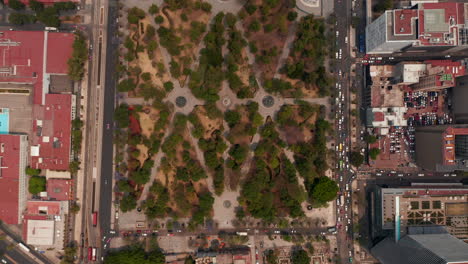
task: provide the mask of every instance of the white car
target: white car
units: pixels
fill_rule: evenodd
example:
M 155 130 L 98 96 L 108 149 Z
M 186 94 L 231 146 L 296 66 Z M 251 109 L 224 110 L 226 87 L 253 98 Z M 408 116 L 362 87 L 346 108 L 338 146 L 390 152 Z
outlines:
M 422 174 L 418 174 L 419 177 L 423 177 L 425 175 L 421 173 Z
M 336 37 L 340 36 L 339 35 L 339 31 L 336 31 Z

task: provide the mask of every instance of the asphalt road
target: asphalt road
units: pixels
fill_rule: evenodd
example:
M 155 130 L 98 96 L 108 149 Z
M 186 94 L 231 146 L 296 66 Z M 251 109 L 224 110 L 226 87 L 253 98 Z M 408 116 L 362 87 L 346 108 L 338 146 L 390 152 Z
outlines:
M 22 253 L 20 248 L 16 247 L 12 249 L 8 250 L 7 248 L 9 244 L 9 242 L 5 240 L 0 240 L 0 257 L 1 263 L 12 263 L 29 264 L 33 264 L 37 263 L 37 262 L 31 259 Z
M 350 53 L 350 46 L 352 46 L 349 29 L 351 24 L 351 1 L 345 0 L 335 0 L 335 13 L 337 21 L 335 27 L 337 39 L 338 52 L 341 53 L 335 65 L 334 71 L 336 74 L 337 89 L 336 93 L 338 98 L 337 107 L 335 107 L 336 119 L 335 117 L 336 145 L 337 163 L 339 167 L 336 176 L 340 190 L 336 207 L 338 252 L 341 263 L 348 263 L 353 261 L 349 258 L 354 258 L 352 226 L 353 228 L 353 220 L 351 194 L 351 182 L 355 174 L 350 170 L 351 166 L 349 162 L 349 152 L 351 149 L 351 143 L 350 139 L 351 135 L 350 96 L 350 87 L 354 80 L 351 80 L 350 71 L 353 60 Z M 357 7 L 362 7 L 363 2 L 356 0 Z M 355 10 L 360 17 L 364 17 L 362 11 Z M 359 40 L 358 35 L 354 39 Z M 357 32 L 360 32 L 358 27 Z
M 14 249 L 7 252 L 7 254 L 19 263 L 36 263 L 36 262 L 30 259 L 30 258 L 23 254 L 19 248 L 15 247 Z M 1 231 L 8 236 L 14 240 L 16 244 L 20 243 L 21 242 L 26 245 L 19 236 L 11 231 L 2 224 L 0 224 L 0 231 Z M 50 260 L 43 256 L 43 255 L 32 249 L 31 249 L 30 253 L 40 260 L 45 263 L 51 263 Z M 5 252 L 2 245 L 1 244 L 5 244 L 7 245 L 9 244 L 5 241 L 0 241 L 0 252 Z M 28 261 L 26 262 L 22 262 L 23 260 Z
M 103 129 L 102 140 L 101 178 L 99 217 L 100 229 L 103 236 L 109 236 L 110 225 L 113 220 L 111 219 L 112 201 L 112 194 L 113 188 L 112 184 L 113 170 L 113 129 L 114 125 L 113 117 L 115 105 L 115 90 L 117 78 L 115 70 L 118 59 L 117 53 L 118 49 L 118 39 L 116 35 L 117 29 L 117 25 L 116 21 L 118 14 L 117 1 L 109 1 L 107 32 L 107 45 L 104 50 L 106 67 L 105 80 L 104 111 L 102 129 Z M 101 255 L 106 255 L 103 250 Z

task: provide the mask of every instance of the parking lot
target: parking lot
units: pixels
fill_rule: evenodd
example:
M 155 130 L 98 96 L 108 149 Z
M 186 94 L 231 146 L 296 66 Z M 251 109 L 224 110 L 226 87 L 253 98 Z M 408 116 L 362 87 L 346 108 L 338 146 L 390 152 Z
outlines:
M 451 124 L 453 119 L 448 115 L 447 100 L 446 101 L 447 94 L 446 89 L 442 92 L 424 92 L 420 91 L 416 92 L 406 91 L 404 94 L 404 98 L 405 106 L 409 108 L 405 116 L 407 118 L 409 126 L 417 126 Z

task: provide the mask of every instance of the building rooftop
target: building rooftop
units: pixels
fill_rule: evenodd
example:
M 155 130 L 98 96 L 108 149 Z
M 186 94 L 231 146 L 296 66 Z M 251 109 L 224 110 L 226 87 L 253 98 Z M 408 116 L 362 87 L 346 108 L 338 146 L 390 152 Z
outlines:
M 444 2 L 442 3 L 419 3 L 410 9 L 402 9 L 388 10 L 366 27 L 366 34 L 373 37 L 366 38 L 366 49 L 369 54 L 390 53 L 412 47 L 418 48 L 425 47 L 437 47 L 441 49 L 455 46 L 468 45 L 468 28 L 465 19 L 468 18 L 468 3 Z
M 71 152 L 71 124 L 74 107 L 74 96 L 69 94 L 46 94 L 45 106 L 35 105 L 34 108 L 32 146 L 34 147 L 31 153 L 31 167 L 36 168 L 54 170 L 64 171 L 69 169 L 69 165 Z
M 54 245 L 54 238 L 55 224 L 54 220 L 39 220 L 27 219 L 26 222 L 26 243 L 34 245 Z
M 28 201 L 27 204 L 27 213 L 30 215 L 60 215 L 61 211 L 61 202 L 59 201 Z
M 72 186 L 73 182 L 72 180 L 56 179 L 51 179 L 47 180 L 47 194 L 49 198 L 53 200 L 64 201 L 73 199 L 72 190 Z
M 20 175 L 23 171 L 25 167 L 21 168 L 21 150 L 25 151 L 27 147 L 25 146 L 21 146 L 22 143 L 20 135 L 9 135 L 5 134 L 0 136 L 0 214 L 0 219 L 8 224 L 18 224 L 20 221 L 20 215 L 21 213 L 19 209 L 20 195 Z
M 385 136 L 388 132 L 388 129 L 382 129 L 385 128 L 389 128 L 393 126 L 399 127 L 403 126 L 407 126 L 407 121 L 404 117 L 405 113 L 406 113 L 407 109 L 406 107 L 390 107 L 386 108 L 368 108 L 367 119 L 367 127 L 374 127 L 381 128 L 380 133 Z
M 374 256 L 383 264 L 437 264 L 454 263 L 461 264 L 468 263 L 468 244 L 467 244 L 449 234 L 444 233 L 440 234 L 431 234 L 409 235 L 403 237 L 396 243 L 393 237 L 388 237 L 376 245 L 371 251 Z
M 383 230 L 392 230 L 395 228 L 394 217 L 396 213 L 395 208 L 396 197 L 399 197 L 399 208 L 400 222 L 402 227 L 417 227 L 433 225 L 444 226 L 453 235 L 461 239 L 468 239 L 468 189 L 462 185 L 448 185 L 423 183 L 411 186 L 404 186 L 396 188 L 383 188 L 379 187 L 380 197 L 376 208 L 378 216 L 376 222 Z
M 15 83 L 32 84 L 34 88 L 33 95 L 33 104 L 44 104 L 45 99 L 45 95 L 48 91 L 50 74 L 66 74 L 68 69 L 67 62 L 71 56 L 72 50 L 72 44 L 74 40 L 74 35 L 70 33 L 62 33 L 42 31 L 0 31 L 0 83 Z

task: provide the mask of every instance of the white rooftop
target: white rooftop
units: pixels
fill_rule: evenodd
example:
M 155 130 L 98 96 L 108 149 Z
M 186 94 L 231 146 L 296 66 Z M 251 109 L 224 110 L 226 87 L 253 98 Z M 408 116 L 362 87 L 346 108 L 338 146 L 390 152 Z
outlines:
M 26 240 L 27 244 L 36 245 L 54 245 L 54 234 L 55 222 L 52 220 L 27 220 L 27 236 Z

